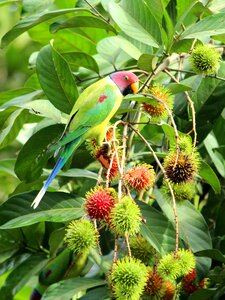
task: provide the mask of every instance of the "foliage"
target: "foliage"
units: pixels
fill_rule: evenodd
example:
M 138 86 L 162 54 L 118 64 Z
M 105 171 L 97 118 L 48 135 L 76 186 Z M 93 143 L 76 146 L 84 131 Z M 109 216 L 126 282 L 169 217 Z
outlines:
M 175 276 L 173 282 L 159 282 L 163 287 L 159 297 L 169 297 L 169 284 L 173 287 L 171 297 L 183 299 L 220 299 L 225 293 L 225 230 L 224 218 L 225 208 L 224 189 L 225 167 L 224 160 L 225 148 L 224 125 L 225 67 L 224 56 L 225 28 L 225 1 L 141 0 L 43 0 L 39 1 L 23 0 L 0 0 L 0 31 L 1 37 L 0 70 L 0 193 L 1 197 L 0 216 L 0 291 L 1 299 L 27 300 L 38 280 L 38 275 L 47 274 L 49 264 L 55 266 L 60 253 L 66 250 L 65 230 L 70 221 L 88 217 L 85 208 L 85 194 L 99 184 L 106 188 L 112 187 L 118 192 L 117 201 L 128 194 L 140 208 L 142 223 L 137 237 L 153 248 L 152 258 L 143 262 L 150 268 L 172 252 L 171 260 L 176 261 L 179 248 L 187 248 L 195 254 L 196 261 L 197 282 L 209 277 L 208 283 L 189 295 L 182 290 L 182 278 Z M 30 205 L 56 161 L 48 147 L 60 139 L 74 103 L 85 87 L 117 70 L 131 70 L 139 76 L 140 84 L 139 94 L 126 96 L 111 123 L 113 134 L 109 142 L 109 152 L 102 148 L 97 151 L 107 158 L 107 168 L 99 156 L 83 144 L 75 153 L 73 159 L 56 178 L 37 209 L 33 210 Z M 129 238 L 133 244 L 136 235 L 119 237 L 112 228 L 111 219 L 93 220 L 99 238 L 97 248 L 85 255 L 69 253 L 67 270 L 59 275 L 50 286 L 37 286 L 44 299 L 109 299 L 113 296 L 108 279 L 119 258 L 132 256 Z M 123 180 L 123 174 L 131 168 L 136 181 L 136 166 L 152 164 L 155 174 L 155 182 L 144 189 L 134 189 Z M 201 44 L 214 49 L 210 52 L 211 72 L 204 69 L 208 62 L 201 60 Z M 197 48 L 198 54 L 197 64 L 201 63 L 204 67 L 202 73 L 193 66 L 192 54 Z M 156 109 L 163 112 L 163 117 L 151 115 Z M 178 169 L 183 182 L 176 181 Z M 101 163 L 105 169 L 101 174 Z M 151 276 L 159 276 L 152 271 Z M 134 248 L 138 258 L 138 249 Z

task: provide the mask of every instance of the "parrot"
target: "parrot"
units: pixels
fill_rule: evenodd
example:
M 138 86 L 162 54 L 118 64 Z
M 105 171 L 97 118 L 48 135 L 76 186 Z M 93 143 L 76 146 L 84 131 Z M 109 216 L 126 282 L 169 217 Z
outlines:
M 99 80 L 86 88 L 80 95 L 76 101 L 71 111 L 68 124 L 66 126 L 63 135 L 56 146 L 59 149 L 63 148 L 61 153 L 51 173 L 45 182 L 43 186 L 35 198 L 31 205 L 34 209 L 38 206 L 52 181 L 68 160 L 79 146 L 88 139 L 96 139 L 97 144 L 102 145 L 107 129 L 107 124 L 116 112 L 121 104 L 123 97 L 129 94 L 135 94 L 138 92 L 139 80 L 135 74 L 129 71 L 117 71 Z

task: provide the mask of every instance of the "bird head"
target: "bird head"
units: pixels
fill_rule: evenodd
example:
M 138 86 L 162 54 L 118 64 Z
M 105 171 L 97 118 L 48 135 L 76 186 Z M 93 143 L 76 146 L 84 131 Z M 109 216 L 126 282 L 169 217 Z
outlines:
M 121 92 L 124 96 L 128 94 L 136 94 L 138 91 L 139 84 L 139 80 L 137 76 L 134 73 L 130 72 L 123 71 L 119 72 L 116 72 L 111 74 L 110 77 L 116 85 L 117 85 Z

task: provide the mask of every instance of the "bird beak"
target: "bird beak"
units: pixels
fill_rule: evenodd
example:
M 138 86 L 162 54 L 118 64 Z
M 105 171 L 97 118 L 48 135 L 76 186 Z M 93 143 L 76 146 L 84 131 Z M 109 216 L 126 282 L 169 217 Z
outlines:
M 134 95 L 135 94 L 138 92 L 139 86 L 139 82 L 137 81 L 131 84 L 131 89 Z

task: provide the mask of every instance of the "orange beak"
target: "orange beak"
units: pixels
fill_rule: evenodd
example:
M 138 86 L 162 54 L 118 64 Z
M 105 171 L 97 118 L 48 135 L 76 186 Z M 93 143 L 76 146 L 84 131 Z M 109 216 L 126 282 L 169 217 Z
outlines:
M 133 94 L 136 94 L 138 92 L 139 86 L 139 82 L 137 81 L 131 84 L 131 88 L 133 92 Z

